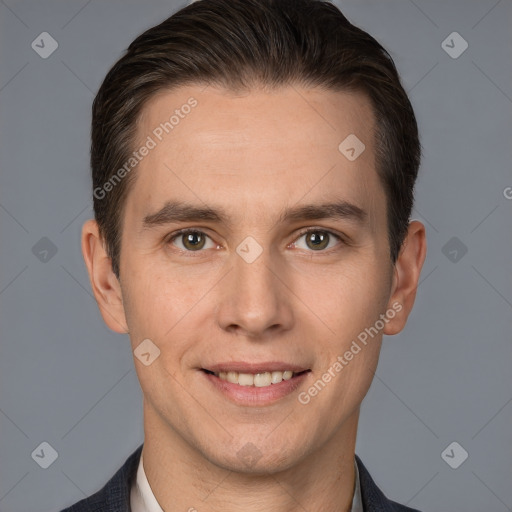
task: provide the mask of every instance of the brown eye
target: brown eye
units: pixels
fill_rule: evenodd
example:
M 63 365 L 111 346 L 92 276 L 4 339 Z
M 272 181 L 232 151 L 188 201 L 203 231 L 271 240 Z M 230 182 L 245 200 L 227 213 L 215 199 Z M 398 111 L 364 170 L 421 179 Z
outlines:
M 189 250 L 202 249 L 205 244 L 205 239 L 202 233 L 198 232 L 192 232 L 186 233 L 181 235 L 184 247 Z
M 315 252 L 320 252 L 332 247 L 332 241 L 342 241 L 341 237 L 327 230 L 315 229 L 311 229 L 302 233 L 294 244 L 295 247 L 314 251 Z M 300 242 L 298 241 L 304 237 L 305 243 L 302 247 Z
M 206 248 L 211 248 L 216 245 L 210 240 L 210 247 L 206 246 L 210 237 L 203 232 L 196 230 L 183 230 L 170 237 L 167 241 L 167 243 L 174 245 L 183 252 L 198 252 Z
M 310 232 L 306 234 L 306 242 L 309 247 L 313 249 L 324 249 L 328 246 L 330 239 L 329 234 L 325 232 L 318 231 L 316 232 Z

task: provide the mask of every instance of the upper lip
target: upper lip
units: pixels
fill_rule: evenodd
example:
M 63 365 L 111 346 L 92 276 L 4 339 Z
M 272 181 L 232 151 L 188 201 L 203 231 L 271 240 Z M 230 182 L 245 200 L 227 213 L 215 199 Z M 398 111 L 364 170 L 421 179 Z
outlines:
M 223 372 L 233 372 L 253 374 L 276 371 L 286 371 L 288 370 L 297 373 L 308 370 L 309 368 L 294 364 L 278 361 L 273 361 L 257 363 L 253 363 L 238 361 L 231 361 L 229 362 L 219 363 L 203 367 L 203 369 L 216 373 Z

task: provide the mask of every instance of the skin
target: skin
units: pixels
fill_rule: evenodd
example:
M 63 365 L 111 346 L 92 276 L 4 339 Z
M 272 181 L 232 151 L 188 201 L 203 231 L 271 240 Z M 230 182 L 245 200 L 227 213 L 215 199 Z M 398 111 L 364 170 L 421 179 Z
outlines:
M 395 266 L 390 263 L 387 235 L 386 198 L 375 169 L 373 137 L 375 126 L 369 101 L 364 95 L 287 86 L 271 91 L 256 88 L 245 94 L 192 85 L 158 93 L 145 105 L 138 129 L 141 142 L 192 95 L 199 103 L 139 164 L 124 210 L 120 264 L 120 281 L 116 280 L 94 219 L 83 224 L 82 249 L 94 293 L 106 325 L 118 333 L 129 333 L 133 351 L 147 337 L 160 349 L 160 356 L 148 366 L 133 358 L 144 397 L 144 469 L 156 498 L 164 510 L 235 511 L 350 510 L 354 489 L 354 454 L 360 405 L 368 390 L 377 365 L 383 333 L 391 336 L 401 331 L 412 308 L 426 251 L 425 226 L 413 220 Z M 209 383 L 201 369 L 223 361 L 285 361 L 311 369 L 299 388 L 275 403 L 260 407 L 244 406 L 231 402 Z M 200 220 L 160 225 L 144 230 L 143 217 L 159 210 L 169 200 L 183 200 L 201 206 L 224 207 L 231 217 L 232 223 Z M 365 329 L 374 324 L 394 303 L 403 307 L 306 406 L 298 402 L 298 394 L 309 389 Z M 277 219 L 284 208 L 344 199 L 367 211 L 366 223 L 345 219 L 301 220 L 283 223 Z M 367 146 L 357 159 L 349 162 L 337 147 L 352 132 Z M 169 235 L 190 226 L 207 235 L 204 247 L 195 251 L 183 236 L 169 242 Z M 264 250 L 254 262 L 248 264 L 235 250 L 247 236 L 253 237 Z M 331 231 L 329 242 L 319 248 L 311 244 L 311 235 L 300 235 L 303 228 L 317 228 L 316 235 Z M 237 452 L 252 444 L 260 457 L 249 464 Z

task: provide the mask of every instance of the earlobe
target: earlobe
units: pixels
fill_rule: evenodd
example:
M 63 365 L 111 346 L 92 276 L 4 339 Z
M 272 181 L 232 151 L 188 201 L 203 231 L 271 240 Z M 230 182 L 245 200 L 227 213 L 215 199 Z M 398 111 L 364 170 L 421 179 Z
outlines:
M 383 332 L 387 335 L 391 335 L 399 333 L 405 326 L 408 317 L 413 307 L 420 275 L 426 255 L 426 243 L 425 226 L 420 222 L 415 220 L 409 223 L 407 235 L 401 248 L 400 253 L 395 264 L 391 296 L 388 303 L 388 308 L 396 309 L 397 313 L 386 325 Z M 399 312 L 398 310 L 397 303 L 401 305 Z
M 92 289 L 103 319 L 109 328 L 115 332 L 123 334 L 128 333 L 128 329 L 126 320 L 120 283 L 112 270 L 111 260 L 108 256 L 102 239 L 99 232 L 99 228 L 97 223 L 93 218 L 84 223 L 82 230 L 81 244 L 83 257 L 87 268 Z

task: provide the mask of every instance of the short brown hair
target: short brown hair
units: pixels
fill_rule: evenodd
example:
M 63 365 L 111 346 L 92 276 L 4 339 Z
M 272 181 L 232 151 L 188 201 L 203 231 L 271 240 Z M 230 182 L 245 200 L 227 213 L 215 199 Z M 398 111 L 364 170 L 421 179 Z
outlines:
M 97 193 L 114 175 L 133 152 L 139 118 L 144 105 L 156 92 L 190 84 L 218 85 L 229 90 L 248 90 L 257 84 L 273 87 L 295 84 L 311 87 L 319 86 L 334 91 L 357 91 L 365 93 L 371 102 L 376 122 L 376 170 L 383 185 L 387 201 L 388 236 L 391 262 L 395 263 L 407 231 L 414 198 L 414 187 L 420 163 L 421 151 L 415 115 L 391 56 L 371 35 L 350 23 L 337 7 L 327 1 L 317 0 L 199 0 L 183 8 L 161 23 L 138 36 L 107 74 L 93 102 L 91 158 L 95 217 L 115 274 L 119 278 L 120 244 L 125 201 L 135 173 L 129 173 L 106 194 Z

